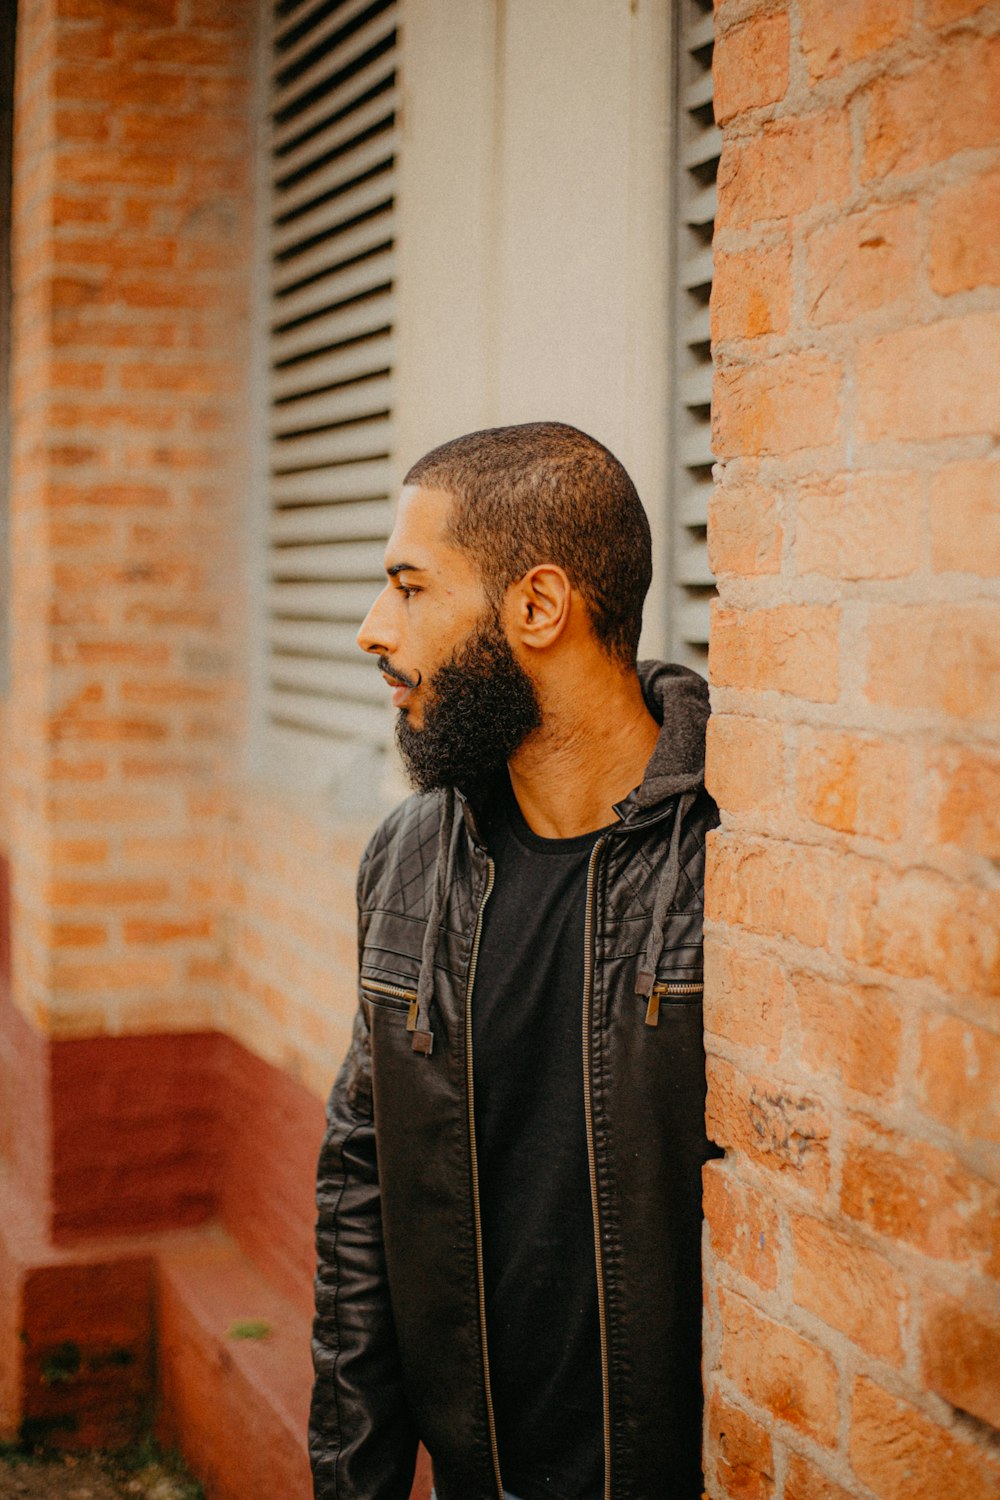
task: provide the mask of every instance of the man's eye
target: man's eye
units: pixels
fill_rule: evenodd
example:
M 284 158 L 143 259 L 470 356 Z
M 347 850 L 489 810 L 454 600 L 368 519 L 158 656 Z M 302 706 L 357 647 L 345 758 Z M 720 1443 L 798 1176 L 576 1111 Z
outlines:
M 405 598 L 409 599 L 420 590 L 415 586 L 406 585 L 401 583 L 397 585 L 398 592 Z

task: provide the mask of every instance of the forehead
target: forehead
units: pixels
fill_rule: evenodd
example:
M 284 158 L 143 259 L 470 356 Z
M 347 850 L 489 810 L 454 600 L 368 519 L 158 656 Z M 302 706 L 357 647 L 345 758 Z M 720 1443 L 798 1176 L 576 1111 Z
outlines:
M 404 564 L 421 569 L 437 570 L 443 567 L 456 570 L 459 575 L 474 575 L 475 569 L 467 554 L 445 537 L 453 498 L 448 492 L 437 488 L 412 485 L 404 487 L 401 493 L 393 529 L 386 546 L 385 563 L 387 569 Z

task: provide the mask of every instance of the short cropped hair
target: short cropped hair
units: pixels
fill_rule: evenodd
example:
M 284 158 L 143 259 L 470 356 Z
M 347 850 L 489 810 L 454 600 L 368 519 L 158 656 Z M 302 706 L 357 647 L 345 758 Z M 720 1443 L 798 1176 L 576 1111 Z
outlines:
M 627 668 L 635 665 L 644 601 L 652 576 L 651 536 L 647 517 L 628 473 L 609 450 L 579 429 L 557 422 L 537 422 L 472 432 L 435 448 L 410 468 L 403 483 L 438 488 L 454 497 L 446 534 L 478 563 L 488 598 L 498 608 L 508 587 L 536 565 L 548 562 L 562 567 L 586 603 L 594 633 L 608 655 Z

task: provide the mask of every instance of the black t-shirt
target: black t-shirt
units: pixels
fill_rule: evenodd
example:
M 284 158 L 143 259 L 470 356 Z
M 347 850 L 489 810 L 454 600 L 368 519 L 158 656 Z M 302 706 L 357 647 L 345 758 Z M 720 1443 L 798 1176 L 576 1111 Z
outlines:
M 583 1075 L 583 1002 L 586 878 L 597 832 L 566 840 L 543 839 L 531 832 L 510 793 L 488 834 L 496 881 L 485 911 L 472 1005 L 475 1120 L 478 1155 L 490 1376 L 503 1485 L 524 1500 L 599 1500 L 603 1492 L 603 1412 L 594 1233 L 585 1127 Z

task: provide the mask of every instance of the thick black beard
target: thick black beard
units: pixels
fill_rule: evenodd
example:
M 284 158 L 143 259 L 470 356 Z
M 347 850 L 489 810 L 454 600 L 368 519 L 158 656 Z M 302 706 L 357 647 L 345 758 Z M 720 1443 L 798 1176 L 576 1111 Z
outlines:
M 425 708 L 423 729 L 413 729 L 401 709 L 396 724 L 396 740 L 408 776 L 415 789 L 422 792 L 454 786 L 474 801 L 494 780 L 528 735 L 541 724 L 541 711 L 533 683 L 516 659 L 495 617 L 487 616 L 428 681 L 432 695 Z

